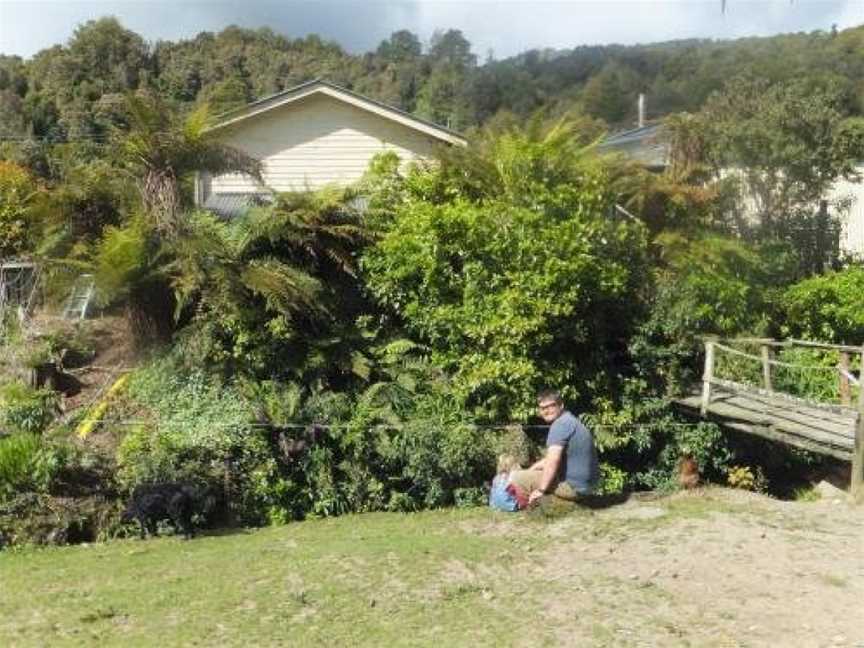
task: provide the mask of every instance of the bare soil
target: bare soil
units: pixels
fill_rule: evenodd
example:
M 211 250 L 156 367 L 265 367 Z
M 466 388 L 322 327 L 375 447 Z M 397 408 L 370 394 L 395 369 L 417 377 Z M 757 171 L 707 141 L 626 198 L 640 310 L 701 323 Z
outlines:
M 522 584 L 517 577 L 511 584 L 529 591 L 546 590 L 540 598 L 544 627 L 553 628 L 561 646 L 791 646 L 795 647 L 864 646 L 864 506 L 856 506 L 844 499 L 801 502 L 782 501 L 743 491 L 713 488 L 647 501 L 634 500 L 605 510 L 577 512 L 536 530 L 551 541 L 538 551 L 532 552 L 523 572 L 532 576 Z

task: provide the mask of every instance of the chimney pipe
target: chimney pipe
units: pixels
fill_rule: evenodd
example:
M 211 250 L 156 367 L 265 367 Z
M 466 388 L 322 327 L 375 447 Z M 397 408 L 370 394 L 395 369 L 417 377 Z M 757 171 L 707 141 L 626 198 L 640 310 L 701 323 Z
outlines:
M 640 128 L 644 127 L 645 123 L 645 96 L 643 92 L 638 95 L 638 127 Z

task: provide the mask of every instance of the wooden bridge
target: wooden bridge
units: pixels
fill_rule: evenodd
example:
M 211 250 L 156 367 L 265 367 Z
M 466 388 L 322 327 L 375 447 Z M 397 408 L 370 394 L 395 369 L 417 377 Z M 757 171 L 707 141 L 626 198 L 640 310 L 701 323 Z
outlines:
M 705 363 L 701 390 L 675 402 L 683 410 L 713 420 L 725 428 L 749 433 L 852 463 L 851 491 L 856 498 L 864 497 L 864 382 L 864 347 L 833 345 L 794 340 L 778 342 L 768 338 L 726 340 L 710 339 L 705 342 Z M 781 367 L 789 370 L 830 372 L 837 377 L 836 403 L 828 403 L 783 393 L 774 388 L 774 373 Z M 802 347 L 839 355 L 836 366 L 811 366 L 775 360 L 775 350 Z M 761 364 L 759 385 L 718 377 L 717 357 L 721 354 L 746 366 L 749 362 Z M 745 352 L 738 348 L 741 344 L 761 347 L 758 355 Z M 858 364 L 858 377 L 851 368 Z M 857 398 L 853 398 L 853 391 L 857 388 Z

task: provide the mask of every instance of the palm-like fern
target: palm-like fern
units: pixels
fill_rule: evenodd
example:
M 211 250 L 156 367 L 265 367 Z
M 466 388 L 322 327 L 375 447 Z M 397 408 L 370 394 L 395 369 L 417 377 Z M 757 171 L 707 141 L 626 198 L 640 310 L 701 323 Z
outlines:
M 182 208 L 180 183 L 183 178 L 197 171 L 218 174 L 233 172 L 245 174 L 261 181 L 261 162 L 238 150 L 220 143 L 211 136 L 207 129 L 210 119 L 206 106 L 202 106 L 180 121 L 157 97 L 143 95 L 130 95 L 126 98 L 130 128 L 127 132 L 116 132 L 115 139 L 120 159 L 128 172 L 132 174 L 138 187 L 145 213 L 150 217 L 155 228 L 162 235 L 176 233 L 180 226 L 179 215 Z

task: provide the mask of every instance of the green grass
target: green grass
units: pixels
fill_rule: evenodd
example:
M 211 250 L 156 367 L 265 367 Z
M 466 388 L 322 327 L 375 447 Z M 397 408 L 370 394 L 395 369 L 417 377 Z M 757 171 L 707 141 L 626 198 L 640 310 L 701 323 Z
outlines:
M 187 542 L 174 537 L 143 541 L 131 539 L 93 545 L 0 552 L 0 646 L 122 645 L 127 646 L 460 646 L 569 645 L 628 648 L 646 645 L 725 646 L 736 633 L 738 608 L 727 605 L 708 618 L 678 587 L 677 575 L 701 569 L 703 552 L 726 550 L 721 522 L 760 538 L 759 529 L 769 528 L 769 537 L 788 548 L 795 534 L 772 532 L 813 525 L 813 519 L 773 507 L 770 500 L 726 489 L 706 488 L 661 498 L 636 498 L 626 506 L 595 510 L 569 505 L 545 505 L 524 515 L 497 514 L 484 508 L 443 510 L 409 514 L 377 513 L 303 522 L 280 527 L 206 535 Z M 839 573 L 821 569 L 821 585 L 836 592 L 849 590 Z M 701 540 L 678 547 L 675 541 L 695 535 Z
M 490 523 L 493 513 L 479 509 L 406 514 L 374 514 L 330 519 L 226 535 L 201 537 L 189 542 L 172 537 L 146 541 L 126 540 L 104 544 L 1 553 L 0 644 L 22 646 L 101 644 L 122 645 L 406 645 L 461 644 L 491 645 L 531 639 L 532 645 L 553 644 L 552 639 L 524 623 L 540 603 L 516 587 L 508 588 L 506 556 L 519 554 L 523 542 L 539 548 L 545 541 L 534 537 L 532 522 L 513 519 L 528 540 L 470 532 L 470 527 Z

